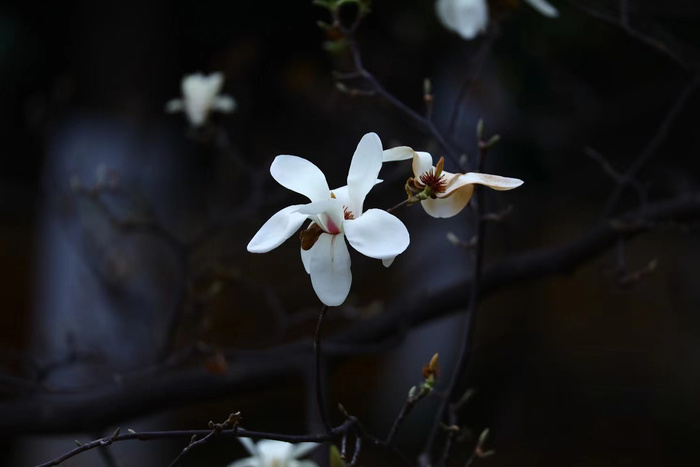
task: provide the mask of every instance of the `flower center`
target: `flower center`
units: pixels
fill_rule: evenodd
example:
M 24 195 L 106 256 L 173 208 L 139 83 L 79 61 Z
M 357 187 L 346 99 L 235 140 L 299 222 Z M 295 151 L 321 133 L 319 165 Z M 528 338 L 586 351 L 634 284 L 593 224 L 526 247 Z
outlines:
M 431 169 L 431 170 L 420 175 L 419 179 L 422 184 L 426 187 L 430 189 L 434 194 L 443 193 L 446 191 L 447 185 L 443 174 L 437 174 L 435 169 Z
M 422 183 L 429 191 L 430 196 L 434 198 L 437 194 L 446 192 L 447 184 L 443 176 L 444 161 L 444 157 L 441 157 L 435 167 L 419 176 L 420 183 Z
M 344 215 L 344 219 L 347 220 L 351 220 L 355 219 L 354 214 L 349 210 L 350 209 L 346 206 L 343 207 Z
M 306 229 L 300 232 L 301 248 L 306 251 L 310 250 L 316 242 L 322 233 L 327 233 L 333 235 L 341 233 L 340 227 L 334 223 L 330 216 L 325 215 L 326 230 L 314 222 Z M 344 220 L 351 220 L 355 218 L 354 215 L 347 206 L 343 206 Z

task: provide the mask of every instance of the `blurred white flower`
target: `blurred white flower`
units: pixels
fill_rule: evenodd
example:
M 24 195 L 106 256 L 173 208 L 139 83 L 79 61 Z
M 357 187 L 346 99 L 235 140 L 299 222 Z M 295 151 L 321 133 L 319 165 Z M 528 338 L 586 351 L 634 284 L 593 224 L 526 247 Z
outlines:
M 408 180 L 407 184 L 412 191 L 417 194 L 422 193 L 421 205 L 430 216 L 438 218 L 444 218 L 451 217 L 457 214 L 467 205 L 473 194 L 475 184 L 481 184 L 499 191 L 511 190 L 522 185 L 523 181 L 519 179 L 472 172 L 464 174 L 459 173 L 455 174 L 443 171 L 444 159 L 439 160 L 437 166 L 432 166 L 432 156 L 426 152 L 418 152 L 404 146 L 384 151 L 384 162 L 397 161 L 411 159 L 414 176 Z
M 282 441 L 268 440 L 261 440 L 256 444 L 250 438 L 239 438 L 239 440 L 252 456 L 232 463 L 227 467 L 318 467 L 317 464 L 311 461 L 300 461 L 298 459 L 304 456 L 320 445 L 317 443 L 304 443 L 294 444 Z
M 408 247 L 410 239 L 406 227 L 398 218 L 380 209 L 363 210 L 363 204 L 366 196 L 375 184 L 382 165 L 383 154 L 381 141 L 375 133 L 367 133 L 361 140 L 353 156 L 347 179 L 347 185 L 330 191 L 325 177 L 319 168 L 307 160 L 296 156 L 282 155 L 276 157 L 269 170 L 274 179 L 284 187 L 306 196 L 312 203 L 287 207 L 274 214 L 260 229 L 247 246 L 248 251 L 254 253 L 266 253 L 279 246 L 300 228 L 308 218 L 312 221 L 301 234 L 301 256 L 306 272 L 310 275 L 313 288 L 321 301 L 328 306 L 338 306 L 344 302 L 349 292 L 352 280 L 349 252 L 344 239 L 355 249 L 366 256 L 382 260 L 384 265 L 388 267 L 396 257 Z
M 469 40 L 474 38 L 486 30 L 489 19 L 489 12 L 487 0 L 438 0 L 436 4 L 436 12 L 439 19 L 446 28 L 457 33 L 463 38 Z M 558 11 L 549 3 L 545 0 L 525 0 L 529 5 L 543 15 L 552 18 L 558 16 Z
M 457 33 L 463 38 L 468 40 L 474 38 L 479 34 L 486 30 L 488 24 L 489 16 L 488 6 L 485 0 L 438 0 L 436 4 L 436 10 L 438 17 L 446 28 Z
M 166 104 L 166 111 L 171 113 L 184 111 L 192 127 L 199 127 L 205 124 L 211 111 L 217 111 L 225 113 L 233 112 L 237 106 L 235 100 L 229 96 L 219 94 L 223 85 L 224 77 L 222 73 L 213 73 L 207 76 L 199 73 L 183 77 L 181 85 L 182 93 L 182 99 L 173 99 Z

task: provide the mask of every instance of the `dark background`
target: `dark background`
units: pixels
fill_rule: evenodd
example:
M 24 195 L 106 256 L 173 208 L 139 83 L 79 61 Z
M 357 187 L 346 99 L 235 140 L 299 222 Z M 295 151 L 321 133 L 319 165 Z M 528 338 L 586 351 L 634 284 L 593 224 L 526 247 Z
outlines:
M 149 199 L 161 221 L 182 237 L 240 207 L 251 184 L 211 146 L 192 137 L 182 116 L 163 113 L 164 102 L 179 95 L 180 76 L 198 71 L 226 73 L 225 91 L 239 102 L 236 113 L 213 118 L 229 134 L 233 154 L 264 170 L 276 154 L 296 154 L 319 164 L 333 186 L 342 184 L 353 149 L 364 132 L 377 131 L 386 148 L 404 144 L 439 155 L 440 149 L 421 128 L 379 98 L 352 97 L 335 90 L 331 71 L 347 62 L 323 50 L 324 34 L 314 25 L 326 12 L 305 1 L 201 2 L 4 2 L 0 7 L 0 129 L 3 163 L 0 173 L 0 344 L 7 349 L 42 352 L 38 322 L 47 314 L 45 267 L 60 275 L 62 261 L 40 239 L 53 235 L 43 220 L 55 208 L 73 212 L 65 223 L 84 228 L 92 219 L 79 216 L 69 189 L 71 169 L 89 182 L 98 163 L 65 149 L 64 133 L 77 134 L 103 153 L 129 139 L 119 170 L 134 197 Z M 480 390 L 463 422 L 477 432 L 490 426 L 495 457 L 478 463 L 497 465 L 696 465 L 700 382 L 699 241 L 695 232 L 665 226 L 624 245 L 630 270 L 639 269 L 656 258 L 658 269 L 629 288 L 616 286 L 617 251 L 608 251 L 567 274 L 516 285 L 484 300 L 478 323 L 477 348 L 468 383 Z M 503 140 L 490 156 L 486 172 L 524 179 L 524 187 L 489 197 L 493 211 L 513 203 L 514 211 L 505 223 L 490 227 L 486 261 L 491 263 L 515 253 L 568 241 L 598 222 L 615 182 L 583 150 L 592 146 L 623 171 L 646 146 L 700 63 L 699 6 L 695 1 L 631 1 L 634 24 L 681 59 L 675 61 L 612 24 L 596 19 L 566 2 L 555 2 L 561 18 L 546 19 L 527 6 L 503 14 L 489 56 L 463 102 L 453 139 L 473 155 L 475 122 L 484 117 L 488 134 L 499 133 Z M 223 291 L 208 307 L 209 326 L 200 337 L 212 344 L 235 348 L 259 348 L 310 336 L 317 304 L 293 241 L 264 256 L 247 254 L 245 244 L 272 212 L 297 200 L 268 181 L 270 200 L 254 214 L 225 225 L 204 252 L 255 283 L 224 282 Z M 461 82 L 473 72 L 480 41 L 467 42 L 442 28 L 429 1 L 377 1 L 357 34 L 366 67 L 396 96 L 421 113 L 423 79 L 431 78 L 435 95 L 434 122 L 444 131 Z M 328 322 L 328 333 L 362 317 L 376 300 L 387 303 L 413 285 L 416 275 L 429 271 L 429 283 L 450 282 L 468 273 L 468 256 L 444 239 L 449 229 L 470 236 L 459 222 L 430 219 L 416 206 L 399 213 L 413 235 L 410 249 L 388 270 L 353 253 L 353 290 L 347 306 Z M 448 374 L 454 335 L 443 335 L 455 320 L 413 336 L 400 348 L 379 356 L 349 358 L 333 368 L 331 405 L 340 402 L 380 434 L 387 430 L 413 380 L 420 380 L 420 367 L 438 349 Z M 303 386 L 297 380 L 181 411 L 157 424 L 157 429 L 200 428 L 234 409 L 244 411 L 247 429 L 305 433 Z M 641 176 L 651 201 L 697 190 L 700 96 L 691 94 Z M 429 426 L 431 403 L 418 409 L 398 441 L 412 458 Z M 193 455 L 189 465 L 225 465 L 243 452 L 219 441 Z M 370 205 L 386 208 L 402 200 L 406 165 L 401 173 L 371 193 Z M 284 326 L 274 325 L 273 312 L 260 302 L 264 284 L 275 289 L 293 319 Z M 23 465 L 26 447 L 11 433 L 2 433 L 5 465 Z M 393 465 L 394 460 L 367 447 L 361 460 L 368 465 Z M 72 448 L 72 433 L 65 443 L 41 452 L 35 462 L 44 461 Z M 615 15 L 614 2 L 584 1 L 580 4 Z M 638 199 L 627 189 L 618 210 L 637 207 Z M 182 447 L 174 442 L 162 455 L 166 465 Z M 91 331 L 74 322 L 77 338 Z M 110 243 L 98 243 L 83 255 L 107 248 Z M 177 282 L 164 273 L 163 283 Z M 159 452 L 163 443 L 146 447 Z

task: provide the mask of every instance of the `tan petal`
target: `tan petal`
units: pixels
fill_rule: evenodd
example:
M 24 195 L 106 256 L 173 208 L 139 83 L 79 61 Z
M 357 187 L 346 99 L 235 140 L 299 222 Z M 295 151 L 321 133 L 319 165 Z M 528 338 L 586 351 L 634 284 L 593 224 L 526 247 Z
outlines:
M 401 161 L 413 158 L 415 153 L 413 149 L 407 146 L 401 146 L 399 147 L 392 148 L 383 151 L 383 162 Z
M 466 185 L 479 184 L 484 185 L 496 190 L 501 191 L 510 190 L 518 187 L 522 185 L 523 181 L 519 179 L 487 174 L 477 173 L 470 172 L 466 174 L 451 174 L 445 173 L 445 180 L 447 184 L 447 188 L 442 197 L 450 197 L 454 191 L 459 189 Z
M 430 216 L 438 218 L 446 218 L 451 217 L 457 214 L 467 205 L 473 194 L 474 188 L 474 184 L 467 184 L 451 191 L 448 197 L 433 199 L 428 199 L 421 201 L 421 205 Z

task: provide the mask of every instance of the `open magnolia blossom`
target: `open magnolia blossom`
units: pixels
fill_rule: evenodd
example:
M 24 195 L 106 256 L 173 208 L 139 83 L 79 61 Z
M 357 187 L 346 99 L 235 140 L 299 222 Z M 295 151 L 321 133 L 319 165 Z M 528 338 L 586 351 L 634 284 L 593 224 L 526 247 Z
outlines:
M 384 161 L 387 162 L 411 159 L 414 176 L 408 179 L 406 186 L 412 197 L 416 202 L 420 200 L 422 206 L 430 216 L 438 218 L 447 218 L 458 214 L 468 203 L 474 193 L 474 185 L 479 184 L 501 191 L 510 190 L 518 187 L 524 183 L 521 179 L 471 172 L 464 174 L 459 173 L 455 174 L 443 171 L 444 158 L 440 159 L 435 167 L 432 162 L 432 156 L 426 152 L 419 152 L 404 146 L 384 151 Z
M 406 227 L 399 219 L 385 211 L 377 209 L 363 210 L 364 199 L 376 182 L 383 160 L 382 143 L 376 133 L 368 133 L 360 140 L 351 162 L 346 186 L 331 191 L 324 175 L 319 168 L 309 161 L 299 157 L 286 155 L 277 156 L 271 165 L 270 172 L 274 179 L 283 186 L 307 197 L 311 203 L 289 206 L 274 214 L 260 229 L 247 246 L 248 251 L 255 253 L 266 253 L 277 247 L 297 231 L 308 218 L 312 221 L 301 233 L 301 256 L 306 272 L 310 275 L 313 288 L 321 301 L 328 306 L 337 306 L 344 302 L 349 292 L 352 280 L 349 251 L 345 243 L 345 237 L 353 248 L 366 256 L 382 260 L 384 265 L 388 267 L 396 257 L 408 247 L 410 239 Z
M 306 443 L 292 444 L 287 442 L 271 440 L 261 440 L 256 444 L 251 439 L 240 437 L 239 440 L 252 456 L 232 463 L 227 467 L 318 467 L 317 464 L 311 461 L 300 461 L 298 459 L 304 456 L 320 445 L 317 443 Z
M 213 73 L 207 76 L 199 73 L 183 77 L 181 85 L 182 91 L 182 99 L 173 99 L 166 104 L 166 111 L 171 113 L 184 111 L 190 123 L 194 127 L 199 127 L 205 124 L 211 111 L 217 111 L 225 113 L 229 113 L 234 111 L 236 106 L 235 100 L 229 96 L 219 94 L 223 85 L 224 77 L 222 73 Z
M 489 12 L 487 0 L 438 0 L 436 4 L 436 10 L 438 18 L 446 28 L 457 33 L 463 38 L 469 40 L 474 38 L 478 35 L 486 30 L 489 19 Z M 543 15 L 551 18 L 558 16 L 558 11 L 549 3 L 545 0 L 526 0 L 524 1 Z

